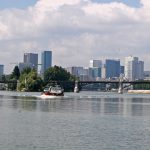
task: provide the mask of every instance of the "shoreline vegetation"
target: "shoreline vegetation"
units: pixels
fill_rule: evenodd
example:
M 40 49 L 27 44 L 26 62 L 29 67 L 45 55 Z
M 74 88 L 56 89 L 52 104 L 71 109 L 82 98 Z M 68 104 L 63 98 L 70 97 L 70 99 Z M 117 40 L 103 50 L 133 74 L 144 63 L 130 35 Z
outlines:
M 72 75 L 63 68 L 59 66 L 57 66 L 51 67 L 46 70 L 42 76 L 38 74 L 37 70 L 34 68 L 27 67 L 25 68 L 20 72 L 19 67 L 17 66 L 15 66 L 12 73 L 11 74 L 6 76 L 4 74 L 1 80 L 5 82 L 6 81 L 13 82 L 3 88 L 11 91 L 15 91 L 32 92 L 42 92 L 45 87 L 46 86 L 53 83 L 51 82 L 53 81 L 61 85 L 65 91 L 69 91 L 73 89 L 74 87 L 74 85 L 73 84 L 69 85 L 67 84 L 59 83 L 59 81 L 63 81 L 70 82 L 78 80 L 78 78 Z

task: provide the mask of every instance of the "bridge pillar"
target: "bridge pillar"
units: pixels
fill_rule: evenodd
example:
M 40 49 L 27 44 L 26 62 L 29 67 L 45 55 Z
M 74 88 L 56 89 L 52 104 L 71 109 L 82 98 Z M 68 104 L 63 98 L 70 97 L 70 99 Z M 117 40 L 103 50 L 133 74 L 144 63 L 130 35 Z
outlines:
M 79 85 L 78 81 L 75 81 L 75 83 L 74 92 L 77 93 L 79 92 Z
M 121 73 L 119 80 L 119 86 L 118 93 L 121 94 L 123 93 L 123 79 L 124 75 L 122 74 Z
M 123 93 L 123 84 L 124 83 L 120 82 L 119 83 L 118 93 L 121 94 Z
M 130 90 L 133 90 L 133 85 L 131 85 L 130 88 Z

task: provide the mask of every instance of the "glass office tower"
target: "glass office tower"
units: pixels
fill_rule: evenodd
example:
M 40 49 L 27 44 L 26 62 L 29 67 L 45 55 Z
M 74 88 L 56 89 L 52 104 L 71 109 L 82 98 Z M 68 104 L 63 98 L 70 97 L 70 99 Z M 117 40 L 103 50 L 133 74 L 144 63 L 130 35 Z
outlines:
M 108 78 L 119 77 L 120 75 L 120 60 L 114 60 L 106 59 L 106 78 Z
M 28 66 L 33 66 L 30 68 L 33 68 L 37 70 L 38 68 L 38 54 L 32 53 L 24 53 L 24 62 L 22 62 Z
M 42 52 L 41 63 L 41 73 L 43 77 L 45 71 L 49 68 L 52 67 L 52 51 L 44 51 Z
M 0 63 L 0 75 L 1 77 L 4 73 L 4 65 L 1 65 Z

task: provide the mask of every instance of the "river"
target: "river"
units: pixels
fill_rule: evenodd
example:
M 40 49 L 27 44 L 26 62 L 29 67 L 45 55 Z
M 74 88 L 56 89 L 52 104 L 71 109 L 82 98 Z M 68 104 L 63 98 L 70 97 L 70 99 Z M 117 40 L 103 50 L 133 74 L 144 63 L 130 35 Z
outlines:
M 44 100 L 37 97 L 41 93 L 24 93 L 0 91 L 0 150 L 150 150 L 150 95 L 138 94 L 131 94 L 123 93 L 125 94 L 94 92 L 65 93 L 65 97 L 47 100 Z

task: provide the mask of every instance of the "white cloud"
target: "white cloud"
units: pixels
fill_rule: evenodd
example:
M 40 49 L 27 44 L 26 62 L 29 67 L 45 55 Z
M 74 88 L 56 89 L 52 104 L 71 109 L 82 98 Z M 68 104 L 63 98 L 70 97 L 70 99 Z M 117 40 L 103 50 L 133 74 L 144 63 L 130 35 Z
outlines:
M 65 66 L 82 65 L 87 66 L 90 58 L 98 58 L 102 59 L 107 58 L 121 58 L 123 61 L 125 56 L 132 55 L 138 56 L 146 62 L 146 68 L 149 69 L 149 54 L 150 44 L 149 46 L 150 32 L 149 28 L 150 24 L 150 2 L 147 0 L 141 0 L 142 8 L 136 8 L 130 7 L 122 3 L 115 2 L 106 4 L 95 3 L 89 0 L 39 0 L 35 5 L 24 10 L 14 9 L 0 10 L 0 46 L 1 62 L 9 66 L 9 62 L 17 61 L 22 61 L 24 51 L 25 52 L 40 52 L 46 49 L 51 49 L 53 52 L 53 64 Z M 8 73 L 10 67 L 6 67 Z
M 56 1 L 48 0 L 39 0 L 35 6 L 35 8 L 40 9 L 38 10 L 43 10 L 43 11 L 51 9 L 57 9 L 61 6 L 66 5 L 72 5 L 77 4 L 81 1 L 79 0 L 54 0 Z
M 90 3 L 86 6 L 83 7 L 85 8 L 83 8 L 86 13 L 90 15 L 94 15 L 103 20 L 104 21 L 113 21 L 123 18 L 121 17 L 125 17 L 129 18 L 132 17 L 132 19 L 136 19 L 137 18 L 135 8 L 131 8 L 122 3 L 118 3 L 114 2 L 110 4 L 104 4 Z
M 150 1 L 148 0 L 141 0 L 141 4 L 142 4 L 144 9 L 149 9 L 150 7 Z

